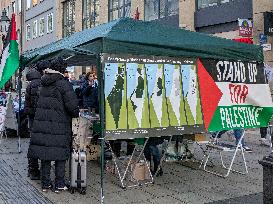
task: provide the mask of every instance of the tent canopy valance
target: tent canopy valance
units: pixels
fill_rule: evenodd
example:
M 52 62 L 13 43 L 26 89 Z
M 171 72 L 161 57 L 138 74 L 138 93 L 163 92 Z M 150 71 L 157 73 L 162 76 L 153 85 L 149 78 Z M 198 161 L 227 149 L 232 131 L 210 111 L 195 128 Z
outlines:
M 25 66 L 42 58 L 45 59 L 55 56 L 69 57 L 68 63 L 71 65 L 82 65 L 90 63 L 90 60 L 95 59 L 97 54 L 103 53 L 120 54 L 146 55 L 182 57 L 205 58 L 228 60 L 256 61 L 263 62 L 263 52 L 261 46 L 240 43 L 230 40 L 177 28 L 162 25 L 155 22 L 148 22 L 140 21 L 128 18 L 120 18 L 120 19 L 88 29 L 82 31 L 47 45 L 43 47 L 25 52 L 22 56 L 22 61 Z

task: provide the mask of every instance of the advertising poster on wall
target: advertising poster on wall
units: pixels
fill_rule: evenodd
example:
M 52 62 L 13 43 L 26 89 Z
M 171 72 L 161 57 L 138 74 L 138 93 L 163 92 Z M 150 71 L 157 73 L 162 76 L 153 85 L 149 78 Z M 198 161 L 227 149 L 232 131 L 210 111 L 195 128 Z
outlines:
M 239 36 L 246 37 L 252 37 L 252 35 L 253 25 L 252 20 L 244 19 L 238 19 L 239 27 Z
M 104 81 L 106 129 L 106 139 L 117 139 L 174 135 L 178 135 L 190 133 L 204 132 L 203 118 L 201 109 L 200 94 L 198 82 L 196 60 L 179 58 L 157 57 L 137 57 L 131 56 L 121 57 L 113 55 L 104 55 Z

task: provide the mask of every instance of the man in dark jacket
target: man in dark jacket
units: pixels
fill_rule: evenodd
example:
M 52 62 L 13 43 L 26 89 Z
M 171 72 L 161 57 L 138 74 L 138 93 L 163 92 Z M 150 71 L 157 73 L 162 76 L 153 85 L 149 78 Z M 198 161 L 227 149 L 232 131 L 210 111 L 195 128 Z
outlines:
M 30 82 L 26 89 L 24 111 L 28 116 L 28 127 L 31 135 L 31 131 L 36 110 L 38 100 L 39 96 L 39 89 L 41 85 L 41 77 L 43 74 L 43 70 L 50 67 L 50 62 L 46 60 L 44 60 L 37 63 L 37 66 L 33 66 L 26 75 L 27 80 L 30 81 Z M 39 169 L 38 158 L 30 157 L 28 159 L 28 173 L 30 177 L 31 180 L 39 180 L 40 178 L 40 173 Z
M 41 74 L 35 68 L 31 68 L 26 75 L 27 81 L 30 81 L 26 89 L 25 101 L 24 110 L 25 113 L 28 117 L 28 126 L 30 134 L 31 134 L 31 130 L 35 114 L 38 98 L 39 97 L 38 92 L 39 87 L 41 83 Z M 37 158 L 28 158 L 28 176 L 29 174 L 31 180 L 39 180 L 40 178 L 40 174 L 38 160 Z
M 41 88 L 32 130 L 32 135 L 30 143 L 29 156 L 41 158 L 42 190 L 45 191 L 52 188 L 50 177 L 51 161 L 55 161 L 55 193 L 66 189 L 64 175 L 65 177 L 65 161 L 69 158 L 71 150 L 72 130 L 72 118 L 80 116 L 79 115 L 78 101 L 71 84 L 66 80 L 64 78 L 63 74 L 66 67 L 62 59 L 58 58 L 51 62 L 51 68 L 45 70 L 45 74 L 41 79 L 42 88 Z

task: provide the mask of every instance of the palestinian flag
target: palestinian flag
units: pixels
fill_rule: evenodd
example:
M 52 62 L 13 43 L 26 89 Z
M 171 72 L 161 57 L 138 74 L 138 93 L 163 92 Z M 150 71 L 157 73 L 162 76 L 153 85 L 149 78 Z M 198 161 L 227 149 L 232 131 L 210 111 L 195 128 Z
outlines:
M 19 67 L 19 52 L 17 40 L 16 24 L 15 19 L 15 14 L 12 14 L 12 18 L 9 30 L 5 41 L 1 58 L 0 71 L 0 88 L 2 88 L 5 84 L 11 77 Z
M 200 86 L 201 101 L 202 105 L 205 127 L 209 131 L 232 130 L 230 129 L 250 128 L 267 127 L 273 114 L 273 105 L 269 86 L 266 82 L 263 68 L 263 64 L 252 62 L 217 60 L 203 59 L 198 61 L 198 75 Z

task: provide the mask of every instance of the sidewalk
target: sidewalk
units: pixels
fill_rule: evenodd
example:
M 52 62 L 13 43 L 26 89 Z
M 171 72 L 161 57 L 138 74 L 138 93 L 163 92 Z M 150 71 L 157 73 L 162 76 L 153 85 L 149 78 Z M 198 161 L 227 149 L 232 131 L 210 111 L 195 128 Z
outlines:
M 176 163 L 164 163 L 164 176 L 156 178 L 154 185 L 131 188 L 125 190 L 119 187 L 117 179 L 107 173 L 105 176 L 105 204 L 131 204 L 138 203 L 145 204 L 149 203 L 160 204 L 170 203 L 175 204 L 202 204 L 206 203 L 217 204 L 223 203 L 258 204 L 262 203 L 262 166 L 258 164 L 258 160 L 262 160 L 263 156 L 269 154 L 269 148 L 260 146 L 258 141 L 260 137 L 258 130 L 247 132 L 246 139 L 247 144 L 253 149 L 253 153 L 246 153 L 246 159 L 248 163 L 249 172 L 246 176 L 231 173 L 229 177 L 225 179 L 209 174 L 201 170 L 195 170 Z M 99 165 L 95 162 L 88 163 L 87 195 L 80 195 L 79 193 L 71 194 L 68 191 L 61 194 L 56 194 L 52 192 L 46 193 L 41 193 L 40 183 L 36 181 L 31 181 L 26 177 L 27 173 L 27 160 L 26 155 L 29 139 L 22 139 L 22 154 L 15 153 L 9 154 L 2 152 L 13 151 L 17 151 L 17 138 L 10 138 L 3 141 L 0 145 L 0 192 L 0 203 L 40 203 L 77 204 L 91 203 L 92 204 L 99 203 L 100 189 L 100 170 Z M 200 158 L 201 154 L 197 151 L 195 155 Z

